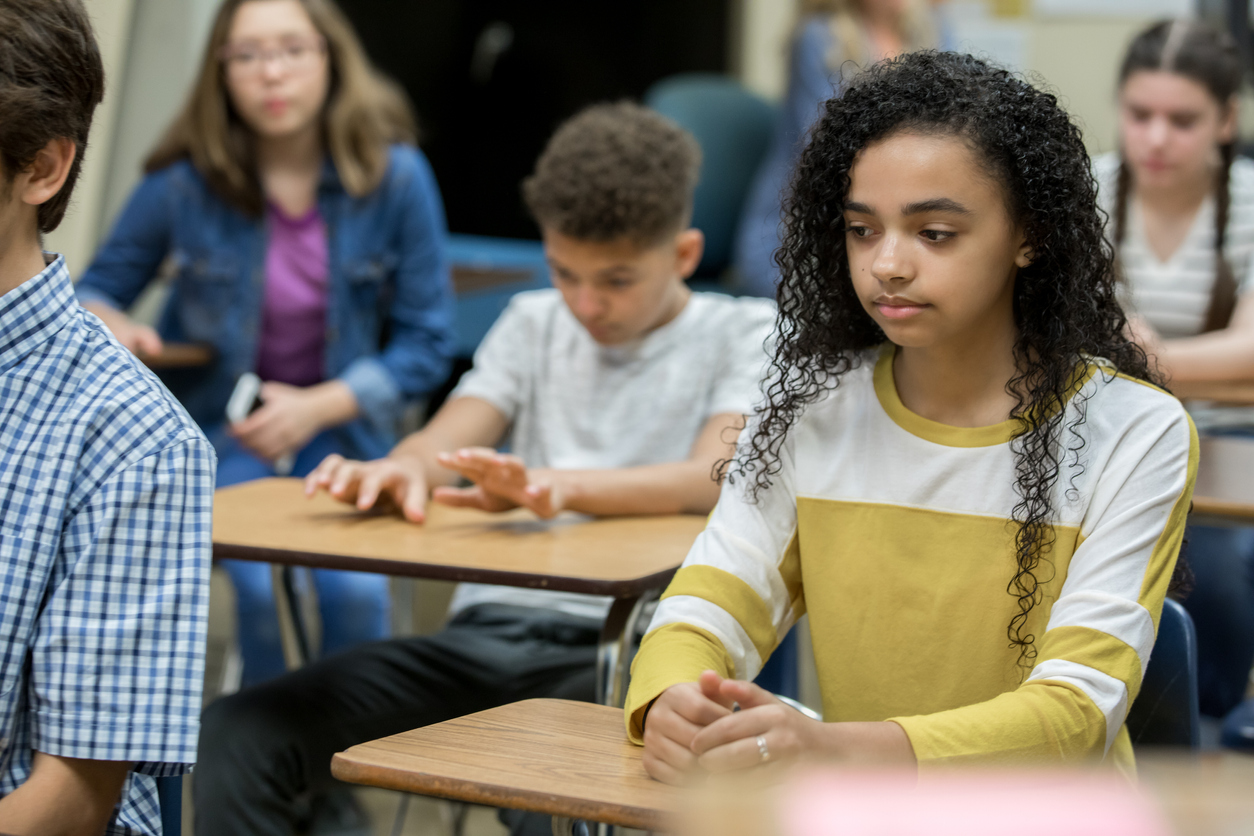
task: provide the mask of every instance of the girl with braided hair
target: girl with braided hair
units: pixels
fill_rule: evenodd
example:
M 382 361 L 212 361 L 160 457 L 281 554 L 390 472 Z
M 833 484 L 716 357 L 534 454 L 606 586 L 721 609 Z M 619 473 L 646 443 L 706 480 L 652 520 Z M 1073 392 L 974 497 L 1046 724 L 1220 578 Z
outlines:
M 1230 36 L 1204 23 L 1182 19 L 1154 24 L 1131 41 L 1119 75 L 1120 151 L 1094 160 L 1101 205 L 1108 212 L 1124 303 L 1131 313 L 1132 333 L 1171 381 L 1254 379 L 1254 269 L 1254 162 L 1236 156 L 1236 100 L 1243 76 L 1240 54 Z M 1184 601 L 1198 627 L 1201 710 L 1220 718 L 1232 712 L 1244 695 L 1254 654 L 1254 529 L 1192 527 L 1188 535 L 1190 562 L 1195 574 L 1194 589 Z M 1245 723 L 1232 718 L 1224 735 L 1234 745 L 1254 747 L 1254 722 L 1253 702 L 1244 707 Z
M 678 782 L 691 770 L 729 771 L 788 760 L 806 753 L 931 765 L 961 761 L 1103 761 L 1126 772 L 1134 764 L 1124 720 L 1138 690 L 1176 563 L 1196 471 L 1197 437 L 1179 401 L 1158 387 L 1143 350 L 1129 339 L 1090 167 L 1079 130 L 1052 96 L 971 56 L 919 51 L 873 65 L 826 105 L 801 156 L 785 206 L 776 344 L 761 406 L 741 438 L 714 514 L 664 596 L 634 664 L 625 720 L 654 778 Z M 801 614 L 809 615 L 826 723 L 805 718 L 750 682 Z

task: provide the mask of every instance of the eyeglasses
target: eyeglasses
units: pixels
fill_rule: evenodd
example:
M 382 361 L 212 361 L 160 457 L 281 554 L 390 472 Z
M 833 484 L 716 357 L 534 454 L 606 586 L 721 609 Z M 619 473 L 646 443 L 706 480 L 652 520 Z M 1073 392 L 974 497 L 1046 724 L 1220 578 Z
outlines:
M 221 58 L 229 73 L 238 77 L 253 76 L 261 74 L 268 63 L 274 61 L 282 71 L 294 73 L 310 71 L 326 49 L 326 43 L 322 37 L 287 40 L 277 47 L 265 48 L 259 44 L 249 43 L 225 46 L 222 50 Z

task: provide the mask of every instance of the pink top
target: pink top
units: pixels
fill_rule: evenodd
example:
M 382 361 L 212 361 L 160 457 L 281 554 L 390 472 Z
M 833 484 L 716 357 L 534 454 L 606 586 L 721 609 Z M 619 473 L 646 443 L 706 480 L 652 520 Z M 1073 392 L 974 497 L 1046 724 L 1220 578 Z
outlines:
M 324 352 L 327 303 L 328 253 L 326 227 L 316 205 L 301 218 L 290 218 L 272 203 L 267 209 L 269 240 L 266 258 L 266 279 L 256 371 L 263 380 L 281 382 L 299 386 L 310 386 L 324 380 Z

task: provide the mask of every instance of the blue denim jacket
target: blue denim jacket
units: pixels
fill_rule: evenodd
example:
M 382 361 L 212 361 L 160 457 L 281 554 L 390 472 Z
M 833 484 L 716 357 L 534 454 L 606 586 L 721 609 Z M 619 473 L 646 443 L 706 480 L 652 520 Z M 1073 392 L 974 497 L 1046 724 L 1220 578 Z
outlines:
M 394 443 L 398 421 L 406 401 L 436 388 L 448 374 L 454 341 L 452 297 L 446 253 L 446 228 L 439 191 L 426 158 L 413 146 L 392 146 L 388 169 L 381 186 L 361 199 L 346 193 L 330 161 L 326 164 L 317 194 L 318 206 L 328 232 L 329 275 L 324 377 L 341 379 L 356 395 L 361 417 L 336 431 L 351 455 L 368 459 L 384 455 Z M 182 161 L 147 176 L 139 185 L 76 290 L 80 302 L 98 300 L 123 310 L 129 307 L 169 257 L 175 275 L 171 295 L 157 328 L 165 341 L 210 343 L 217 352 L 210 367 L 163 373 L 162 378 L 206 432 L 223 423 L 226 403 L 239 376 L 255 367 L 263 302 L 267 232 L 264 218 L 246 215 L 217 196 L 190 162 Z

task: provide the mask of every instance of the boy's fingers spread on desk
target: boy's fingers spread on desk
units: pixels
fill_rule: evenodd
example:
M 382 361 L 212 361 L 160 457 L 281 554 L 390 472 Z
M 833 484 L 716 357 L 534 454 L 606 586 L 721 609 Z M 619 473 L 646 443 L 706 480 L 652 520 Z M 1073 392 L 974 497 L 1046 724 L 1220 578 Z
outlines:
M 324 459 L 315 469 L 308 474 L 305 480 L 305 492 L 307 496 L 312 496 L 320 488 L 329 486 L 331 476 L 343 457 L 333 454 Z
M 457 488 L 441 486 L 435 490 L 432 498 L 442 504 L 454 507 L 467 507 L 484 508 L 484 495 L 482 489 L 478 487 Z

